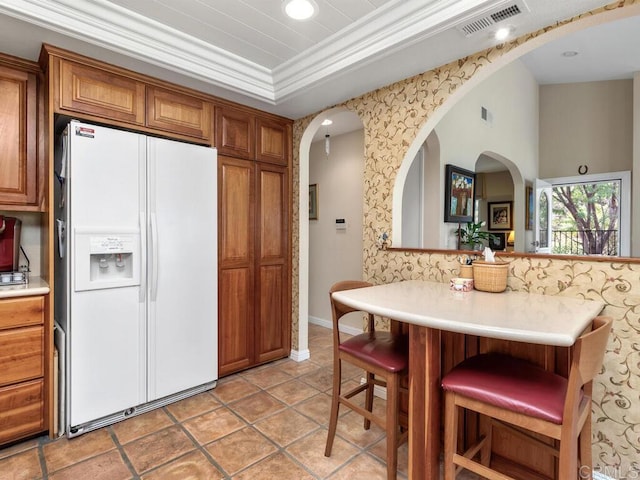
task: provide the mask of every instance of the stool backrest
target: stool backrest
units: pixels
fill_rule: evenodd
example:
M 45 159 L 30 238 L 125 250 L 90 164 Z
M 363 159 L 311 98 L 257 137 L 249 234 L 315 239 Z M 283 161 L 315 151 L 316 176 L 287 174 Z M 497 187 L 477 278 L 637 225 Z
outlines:
M 373 286 L 371 283 L 359 280 L 348 280 L 335 283 L 329 290 L 329 294 L 332 312 L 334 340 L 336 341 L 336 345 L 340 343 L 339 332 L 339 321 L 341 317 L 348 313 L 354 312 L 359 310 L 343 304 L 338 301 L 334 300 L 332 294 L 335 292 Z M 368 332 L 374 332 L 374 320 L 372 314 L 368 314 Z

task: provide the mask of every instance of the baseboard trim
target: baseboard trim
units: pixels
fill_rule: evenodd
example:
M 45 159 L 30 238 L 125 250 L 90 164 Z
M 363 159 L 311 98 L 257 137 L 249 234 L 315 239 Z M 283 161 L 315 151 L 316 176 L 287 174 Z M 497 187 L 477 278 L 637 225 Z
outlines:
M 333 329 L 333 325 L 332 321 L 325 320 L 318 317 L 309 316 L 308 319 L 309 323 L 317 325 L 329 329 Z M 363 330 L 358 328 L 345 325 L 340 325 L 340 331 L 347 334 L 353 335 L 357 335 L 363 333 Z
M 308 349 L 300 351 L 296 350 L 291 350 L 289 358 L 297 362 L 301 362 L 310 358 L 310 351 Z

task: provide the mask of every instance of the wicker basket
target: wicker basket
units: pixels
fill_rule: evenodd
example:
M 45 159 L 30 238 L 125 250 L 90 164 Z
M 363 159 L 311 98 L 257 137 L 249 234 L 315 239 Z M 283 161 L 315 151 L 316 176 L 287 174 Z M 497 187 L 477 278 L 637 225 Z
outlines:
M 474 288 L 478 290 L 495 293 L 504 291 L 507 286 L 508 263 L 502 262 L 497 262 L 493 263 L 484 261 L 477 260 L 473 262 L 473 268 Z

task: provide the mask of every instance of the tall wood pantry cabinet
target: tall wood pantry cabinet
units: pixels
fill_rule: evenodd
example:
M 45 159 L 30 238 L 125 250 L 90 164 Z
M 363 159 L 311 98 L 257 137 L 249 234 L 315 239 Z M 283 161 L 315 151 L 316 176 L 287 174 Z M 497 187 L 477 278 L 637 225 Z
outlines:
M 288 355 L 290 348 L 290 316 L 289 193 L 288 169 L 282 166 L 250 160 L 219 156 L 219 371 L 221 376 Z

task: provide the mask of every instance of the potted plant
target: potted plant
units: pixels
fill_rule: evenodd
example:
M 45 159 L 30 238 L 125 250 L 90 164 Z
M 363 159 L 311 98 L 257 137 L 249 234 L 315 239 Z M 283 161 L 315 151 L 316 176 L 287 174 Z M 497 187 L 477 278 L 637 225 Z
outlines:
M 481 251 L 484 246 L 484 242 L 491 238 L 492 234 L 487 231 L 482 231 L 481 228 L 487 223 L 483 221 L 481 222 L 469 222 L 458 229 L 458 233 L 460 249 L 467 250 L 476 250 Z

